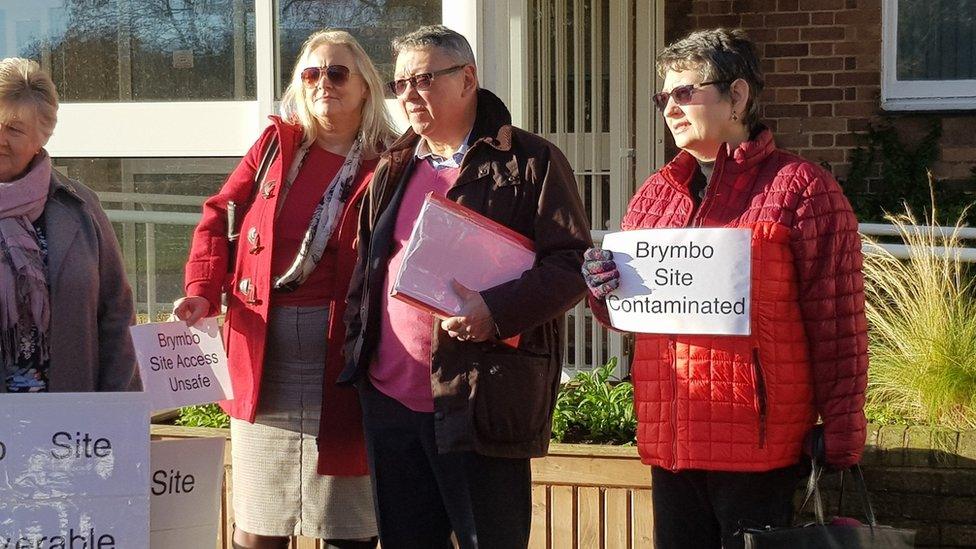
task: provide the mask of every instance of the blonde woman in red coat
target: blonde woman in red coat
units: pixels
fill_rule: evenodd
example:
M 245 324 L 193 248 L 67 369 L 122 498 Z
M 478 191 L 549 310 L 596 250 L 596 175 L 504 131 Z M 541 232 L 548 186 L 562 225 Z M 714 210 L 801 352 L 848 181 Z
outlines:
M 381 77 L 360 45 L 347 32 L 330 30 L 315 33 L 304 44 L 281 104 L 282 118 L 275 117 L 220 190 L 204 204 L 203 218 L 195 231 L 185 278 L 186 296 L 175 303 L 174 314 L 191 325 L 220 311 L 221 293 L 226 292 L 225 338 L 235 399 L 221 404 L 231 417 L 235 522 L 234 546 L 242 548 L 286 548 L 289 535 L 325 538 L 331 548 L 375 547 L 376 528 L 356 391 L 334 385 L 341 366 L 344 300 L 357 253 L 354 248 L 359 202 L 392 129 L 384 104 Z M 227 204 L 233 200 L 240 222 L 235 264 L 228 271 Z M 278 149 L 256 193 L 253 185 L 262 157 Z
M 638 446 L 643 461 L 652 467 L 655 544 L 658 548 L 716 549 L 741 547 L 740 527 L 788 526 L 792 513 L 791 501 L 806 464 L 802 454 L 804 439 L 819 420 L 823 426 L 826 463 L 844 469 L 860 461 L 867 427 L 863 410 L 868 361 L 861 250 L 857 221 L 836 180 L 822 167 L 776 147 L 771 131 L 759 122 L 758 95 L 764 84 L 754 46 L 742 31 L 718 29 L 696 32 L 668 47 L 657 59 L 665 83 L 654 99 L 681 152 L 638 190 L 621 222 L 622 229 L 701 227 L 749 228 L 752 233 L 751 336 L 637 334 L 632 370 L 638 421 Z M 617 287 L 619 275 L 609 250 L 588 249 L 583 269 L 591 294 L 590 305 L 603 323 L 608 324 L 606 295 Z

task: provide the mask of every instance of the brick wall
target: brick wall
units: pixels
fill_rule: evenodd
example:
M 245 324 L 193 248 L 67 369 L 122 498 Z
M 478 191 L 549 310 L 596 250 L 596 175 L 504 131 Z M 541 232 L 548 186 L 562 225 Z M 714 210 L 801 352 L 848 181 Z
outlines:
M 938 179 L 968 181 L 971 167 L 976 166 L 976 112 L 931 114 L 917 113 L 887 114 L 880 110 L 881 24 L 881 0 L 666 0 L 666 40 L 672 41 L 693 30 L 723 26 L 744 28 L 759 45 L 767 84 L 762 96 L 763 119 L 774 131 L 780 145 L 814 161 L 827 163 L 840 179 L 846 175 L 852 150 L 857 146 L 857 134 L 863 132 L 869 124 L 889 120 L 897 126 L 905 141 L 912 142 L 924 135 L 933 120 L 943 126 L 940 157 L 933 170 Z
M 916 543 L 917 547 L 976 547 L 976 431 L 945 433 L 922 427 L 886 426 L 871 426 L 863 462 L 866 481 L 879 524 L 913 529 L 917 531 Z M 853 517 L 863 521 L 860 501 L 851 490 L 852 483 L 846 481 L 843 508 L 837 513 L 839 475 L 831 475 L 822 483 L 827 514 Z M 802 499 L 798 493 L 797 503 Z

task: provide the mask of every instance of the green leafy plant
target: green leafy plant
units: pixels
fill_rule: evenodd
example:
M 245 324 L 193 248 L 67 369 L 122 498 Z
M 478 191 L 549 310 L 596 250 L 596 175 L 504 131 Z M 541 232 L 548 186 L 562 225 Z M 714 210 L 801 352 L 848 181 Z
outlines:
M 229 418 L 217 404 L 207 404 L 205 405 L 197 405 L 184 407 L 180 409 L 179 417 L 175 420 L 175 424 L 180 426 L 197 427 L 229 428 L 230 423 Z
M 976 429 L 976 299 L 968 265 L 960 256 L 962 248 L 959 235 L 965 212 L 961 215 L 953 231 L 938 229 L 934 196 L 930 200 L 930 214 L 922 218 L 922 226 L 907 205 L 903 214 L 885 216 L 893 224 L 909 250 L 908 259 L 900 259 L 880 248 L 875 240 L 865 237 L 870 252 L 865 257 L 864 266 L 867 316 L 870 328 L 869 350 L 870 362 L 866 412 L 872 420 L 894 423 L 930 424 L 950 429 Z
M 883 222 L 887 212 L 901 211 L 903 203 L 924 216 L 931 216 L 930 203 L 930 189 L 934 188 L 935 198 L 946 218 L 962 217 L 964 221 L 972 222 L 976 221 L 966 208 L 975 200 L 972 194 L 959 189 L 937 184 L 930 188 L 931 168 L 939 157 L 942 129 L 939 121 L 933 121 L 926 135 L 913 145 L 904 141 L 892 123 L 871 126 L 866 133 L 859 137 L 861 144 L 852 152 L 850 169 L 844 187 L 854 210 L 860 222 Z M 972 179 L 976 183 L 976 170 Z
M 637 422 L 634 410 L 633 385 L 629 382 L 612 380 L 617 361 L 614 357 L 605 365 L 590 372 L 580 372 L 573 379 L 562 386 L 558 394 L 553 420 L 553 439 L 558 442 L 579 442 L 605 444 L 634 444 Z

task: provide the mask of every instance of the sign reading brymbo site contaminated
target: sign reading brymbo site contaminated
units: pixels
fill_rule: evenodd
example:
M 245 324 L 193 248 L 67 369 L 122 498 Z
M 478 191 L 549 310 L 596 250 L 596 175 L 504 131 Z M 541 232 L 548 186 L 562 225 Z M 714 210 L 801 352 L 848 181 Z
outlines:
M 189 327 L 183 321 L 143 324 L 130 327 L 145 390 L 149 396 L 151 408 L 155 410 L 206 403 L 232 398 L 232 392 L 227 365 L 227 360 L 216 319 L 207 317 L 193 327 Z
M 0 548 L 61 549 L 112 549 L 149 547 L 149 437 L 147 431 L 149 413 L 144 393 L 37 393 L 0 395 Z
M 602 247 L 613 252 L 613 258 L 620 273 L 620 286 L 606 298 L 612 325 L 616 328 L 628 332 L 674 334 L 750 335 L 751 251 L 751 230 L 722 228 L 683 228 L 679 229 L 650 229 L 612 233 L 605 236 Z

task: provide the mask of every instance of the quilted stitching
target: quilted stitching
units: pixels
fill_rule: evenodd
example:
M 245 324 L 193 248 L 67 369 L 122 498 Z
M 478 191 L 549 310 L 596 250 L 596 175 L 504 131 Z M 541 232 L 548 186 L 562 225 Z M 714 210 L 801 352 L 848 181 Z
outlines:
M 693 203 L 687 191 L 688 181 L 696 168 L 695 160 L 684 152 L 662 170 L 652 175 L 632 199 L 621 225 L 624 230 L 689 226 L 752 228 L 753 232 L 752 337 L 638 335 L 632 370 L 638 419 L 638 442 L 644 462 L 673 469 L 760 471 L 789 465 L 798 461 L 804 436 L 820 416 L 825 424 L 828 461 L 837 466 L 851 465 L 860 459 L 866 431 L 863 409 L 867 367 L 867 340 L 860 244 L 855 217 L 837 182 L 825 171 L 804 159 L 777 149 L 769 131 L 718 158 L 712 187 L 695 220 L 690 219 Z M 757 375 L 762 376 L 765 387 L 766 417 L 762 425 Z

